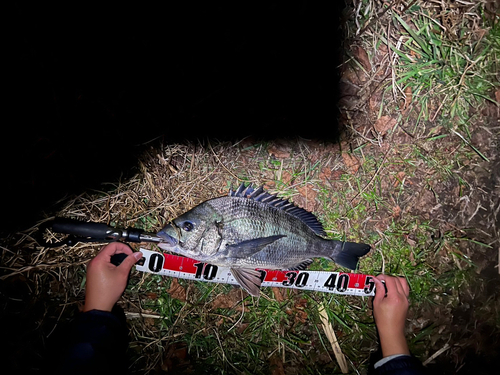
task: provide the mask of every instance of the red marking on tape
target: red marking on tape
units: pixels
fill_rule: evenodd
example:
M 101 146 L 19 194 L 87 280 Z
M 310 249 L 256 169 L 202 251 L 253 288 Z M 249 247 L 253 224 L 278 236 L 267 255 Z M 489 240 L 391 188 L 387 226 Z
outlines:
M 292 272 L 297 273 L 300 271 L 290 271 L 272 270 L 268 270 L 264 269 L 265 272 L 266 270 L 266 276 L 264 280 L 264 281 L 269 282 L 277 282 L 281 283 L 286 280 L 288 280 L 288 278 L 285 273 Z
M 345 274 L 349 275 L 349 279 L 348 288 L 360 289 L 364 289 L 366 275 L 356 274 L 351 273 L 347 273 Z
M 185 257 L 181 257 L 174 255 L 168 254 L 164 254 L 164 260 L 163 269 L 167 270 L 184 272 L 194 274 L 196 273 L 196 267 L 193 265 L 200 262 L 193 259 Z

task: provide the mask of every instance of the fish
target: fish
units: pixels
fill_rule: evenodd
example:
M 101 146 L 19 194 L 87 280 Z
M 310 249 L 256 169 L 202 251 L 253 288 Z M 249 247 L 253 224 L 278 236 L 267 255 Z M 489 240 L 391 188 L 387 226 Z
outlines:
M 314 214 L 275 194 L 271 194 L 262 187 L 257 188 L 243 183 L 235 190 L 230 189 L 229 195 L 207 200 L 174 219 L 158 232 L 161 242 L 157 245 L 163 250 L 179 254 L 203 262 L 222 267 L 229 267 L 233 276 L 240 286 L 253 296 L 260 296 L 261 274 L 257 269 L 303 270 L 313 262 L 313 258 L 322 257 L 333 261 L 339 265 L 353 270 L 357 268 L 359 259 L 370 251 L 371 245 L 327 239 L 322 225 Z

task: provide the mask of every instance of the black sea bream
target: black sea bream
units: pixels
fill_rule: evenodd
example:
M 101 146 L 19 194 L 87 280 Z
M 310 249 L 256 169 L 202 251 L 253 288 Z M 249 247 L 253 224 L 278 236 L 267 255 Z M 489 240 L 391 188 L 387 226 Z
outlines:
M 323 238 L 326 234 L 317 218 L 311 213 L 286 200 L 279 198 L 264 191 L 262 187 L 255 190 L 251 185 L 247 186 L 243 184 L 235 191 L 230 191 L 229 196 L 211 199 L 202 203 L 175 219 L 157 234 L 163 241 L 158 245 L 161 249 L 183 255 L 199 261 L 230 268 L 233 275 L 240 285 L 252 295 L 259 296 L 262 275 L 255 268 L 292 270 L 306 268 L 316 256 L 330 259 L 342 266 L 352 269 L 357 267 L 359 257 L 369 252 L 370 246 L 365 244 L 345 242 Z

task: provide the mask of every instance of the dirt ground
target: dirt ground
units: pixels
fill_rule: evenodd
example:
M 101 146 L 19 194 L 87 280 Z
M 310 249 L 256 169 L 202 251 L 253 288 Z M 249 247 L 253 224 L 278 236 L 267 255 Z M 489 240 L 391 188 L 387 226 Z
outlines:
M 490 102 L 481 112 L 480 120 L 469 124 L 473 142 L 488 152 L 491 157 L 488 162 L 477 158 L 475 162 L 466 161 L 460 165 L 454 165 L 451 178 L 444 181 L 433 171 L 423 168 L 416 169 L 414 175 L 409 178 L 405 206 L 401 205 L 401 209 L 404 213 L 417 216 L 430 222 L 435 231 L 430 233 L 431 241 L 437 241 L 447 233 L 453 233 L 458 237 L 466 236 L 478 242 L 462 241 L 457 244 L 459 252 L 476 265 L 469 270 L 468 282 L 458 286 L 456 291 L 447 290 L 432 303 L 411 311 L 411 325 L 416 331 L 429 323 L 439 328 L 431 342 L 430 352 L 446 349 L 428 368 L 432 373 L 462 373 L 489 374 L 495 367 L 500 348 L 500 332 L 499 328 L 500 298 L 499 270 L 500 256 L 500 165 L 499 108 Z M 349 122 L 357 135 L 370 134 L 378 103 L 377 82 L 371 83 L 372 92 L 367 106 L 355 88 L 363 85 L 363 78 L 350 71 L 344 73 L 342 81 L 344 85 L 344 108 L 349 115 Z M 382 145 L 386 148 L 405 143 L 419 143 L 418 138 L 425 138 L 425 127 L 433 128 L 434 124 L 425 123 L 412 135 L 412 119 L 389 139 L 392 145 Z M 453 155 L 459 147 L 455 140 L 443 138 L 433 145 L 423 145 L 424 153 Z M 361 47 L 353 47 L 353 53 L 362 61 L 365 54 Z M 442 254 L 437 263 L 446 263 L 448 255 Z M 460 180 L 465 180 L 469 187 L 463 192 Z M 452 303 L 450 296 L 458 292 L 456 301 Z M 491 244 L 490 248 L 480 244 Z

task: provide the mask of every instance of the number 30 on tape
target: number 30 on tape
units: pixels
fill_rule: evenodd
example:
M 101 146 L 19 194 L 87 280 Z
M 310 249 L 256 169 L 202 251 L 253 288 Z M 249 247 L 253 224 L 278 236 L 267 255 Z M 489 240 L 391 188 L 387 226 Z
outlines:
M 373 296 L 375 287 L 373 276 L 361 274 L 337 272 L 313 271 L 300 271 L 296 270 L 290 271 L 260 269 L 263 287 L 277 287 L 301 289 L 347 295 L 364 296 Z M 194 280 L 238 285 L 229 268 L 214 265 L 197 261 L 193 259 L 174 255 L 160 253 L 140 248 L 143 258 L 135 265 L 138 271 L 151 273 L 166 276 Z

